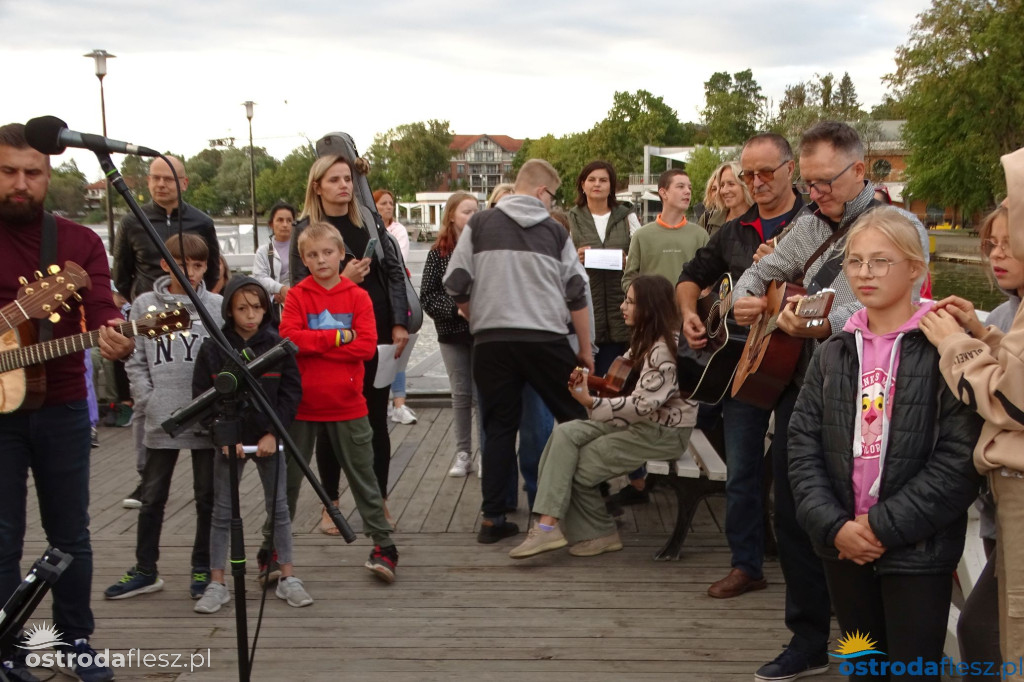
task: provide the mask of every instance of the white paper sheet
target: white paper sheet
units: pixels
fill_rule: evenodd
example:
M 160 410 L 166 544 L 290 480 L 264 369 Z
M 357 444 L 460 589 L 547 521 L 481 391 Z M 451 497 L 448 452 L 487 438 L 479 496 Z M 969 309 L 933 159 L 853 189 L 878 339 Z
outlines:
M 378 345 L 378 365 L 374 383 L 375 388 L 383 388 L 391 385 L 399 372 L 406 370 L 418 334 L 414 333 L 409 335 L 409 340 L 401 356 L 396 360 L 394 356 L 397 348 L 395 344 Z
M 623 271 L 623 249 L 603 249 L 591 248 L 584 251 L 584 267 L 591 269 L 612 270 Z

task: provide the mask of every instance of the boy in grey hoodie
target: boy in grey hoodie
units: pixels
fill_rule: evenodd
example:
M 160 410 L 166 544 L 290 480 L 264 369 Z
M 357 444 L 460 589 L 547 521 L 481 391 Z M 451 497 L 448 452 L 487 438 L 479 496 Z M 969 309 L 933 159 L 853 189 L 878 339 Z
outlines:
M 194 318 L 191 333 L 147 339 L 137 345 L 137 352 L 126 362 L 135 408 L 135 419 L 144 418 L 144 441 L 147 457 L 142 476 L 142 502 L 137 530 L 136 563 L 120 580 L 105 591 L 106 599 L 121 599 L 163 589 L 163 581 L 158 575 L 159 543 L 165 507 L 179 450 L 191 449 L 197 523 L 192 558 L 192 580 L 190 592 L 193 599 L 200 598 L 209 582 L 211 517 L 213 504 L 213 454 L 208 436 L 186 433 L 173 438 L 160 428 L 171 413 L 192 401 L 192 377 L 200 345 L 208 336 L 182 286 L 173 276 L 168 275 L 155 280 L 153 291 L 140 294 L 133 303 L 131 319 L 142 317 L 154 307 L 158 310 L 184 303 Z M 186 232 L 181 240 L 174 235 L 165 244 L 188 278 L 203 305 L 219 327 L 222 323 L 222 296 L 207 292 L 203 279 L 207 267 L 208 249 L 205 239 Z M 162 260 L 161 269 L 171 272 L 168 263 Z
M 577 253 L 564 228 L 549 216 L 552 196 L 561 184 L 556 171 L 546 160 L 534 159 L 525 163 L 517 176 L 513 195 L 503 199 L 497 207 L 475 214 L 463 230 L 449 263 L 444 286 L 469 322 L 474 341 L 473 376 L 479 392 L 486 439 L 482 460 L 483 521 L 477 542 L 492 543 L 519 533 L 517 525 L 505 519 L 508 482 L 517 477 L 515 439 L 522 412 L 522 393 L 525 383 L 534 388 L 559 422 L 586 418 L 586 412 L 567 390 L 568 377 L 577 363 L 593 371 L 586 291 L 588 284 L 577 268 Z M 566 309 L 580 344 L 575 357 L 567 339 Z

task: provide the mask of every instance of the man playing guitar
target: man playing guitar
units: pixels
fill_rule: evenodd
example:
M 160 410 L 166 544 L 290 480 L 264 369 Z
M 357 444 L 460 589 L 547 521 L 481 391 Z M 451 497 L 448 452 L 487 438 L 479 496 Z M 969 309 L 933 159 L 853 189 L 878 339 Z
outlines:
M 767 248 L 736 284 L 734 315 L 738 324 L 752 325 L 766 309 L 765 293 L 771 281 L 799 282 L 801 277 L 810 295 L 827 286 L 835 289 L 834 303 L 824 325 L 808 327 L 795 316 L 793 301 L 778 316 L 778 329 L 791 336 L 807 339 L 796 377 L 786 388 L 774 410 L 775 425 L 772 449 L 775 501 L 774 527 L 786 586 L 786 625 L 794 635 L 781 655 L 757 671 L 756 680 L 787 680 L 824 671 L 828 666 L 827 646 L 830 624 L 830 602 L 821 562 L 815 555 L 805 532 L 798 526 L 788 474 L 787 430 L 804 371 L 815 343 L 842 329 L 849 317 L 861 307 L 840 268 L 845 231 L 859 216 L 874 206 L 873 186 L 865 180 L 864 147 L 856 131 L 847 124 L 825 121 L 805 130 L 800 143 L 800 167 L 803 180 L 796 187 L 817 203 L 816 211 L 797 217 L 787 235 L 770 254 Z M 927 234 L 914 216 L 907 214 L 918 226 L 927 253 Z M 823 251 L 819 249 L 832 239 Z
M 66 653 L 90 654 L 90 666 L 75 664 L 75 674 L 88 682 L 114 679 L 111 669 L 96 664 L 88 639 L 95 628 L 91 609 L 92 551 L 88 529 L 90 434 L 82 353 L 76 353 L 46 362 L 46 398 L 40 409 L 21 409 L 0 416 L 0 602 L 5 601 L 21 583 L 20 562 L 25 531 L 28 469 L 32 469 L 43 527 L 49 544 L 73 556 L 73 560 L 53 587 L 53 623 L 69 647 Z M 44 215 L 43 206 L 50 180 L 49 157 L 29 147 L 21 123 L 0 126 L 0 306 L 15 300 L 20 286 L 19 275 L 31 279 L 33 271 L 46 269 L 47 265 L 72 260 L 82 265 L 91 279 L 91 288 L 80 290 L 81 302 L 68 298 L 69 309 L 55 322 L 27 322 L 45 335 L 51 323 L 53 338 L 80 333 L 83 311 L 88 330 L 100 330 L 99 348 L 103 357 L 114 360 L 131 354 L 135 342 L 106 327 L 123 321 L 111 295 L 109 270 L 103 244 L 92 230 L 59 217 Z M 3 661 L 5 675 L 21 681 L 37 679 L 25 668 L 24 649 Z
M 746 214 L 723 225 L 684 267 L 675 292 L 683 316 L 683 334 L 691 348 L 703 348 L 707 343 L 707 330 L 695 310 L 701 290 L 716 283 L 728 271 L 736 282 L 749 267 L 758 248 L 767 249 L 766 242 L 775 239 L 804 209 L 804 201 L 791 187 L 795 164 L 789 143 L 780 135 L 768 133 L 754 136 L 745 143 L 741 156 L 741 178 L 750 188 L 755 204 Z M 709 587 L 708 595 L 718 598 L 731 598 L 766 586 L 762 571 L 765 540 L 762 485 L 764 441 L 771 412 L 727 397 L 723 402 L 723 413 L 726 455 L 728 463 L 726 487 L 726 535 L 732 554 L 730 574 Z

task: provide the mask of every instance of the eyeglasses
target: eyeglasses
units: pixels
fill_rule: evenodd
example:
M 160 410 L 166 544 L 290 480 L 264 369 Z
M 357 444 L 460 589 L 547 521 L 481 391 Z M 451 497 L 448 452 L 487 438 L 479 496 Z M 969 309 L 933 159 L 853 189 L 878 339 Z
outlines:
M 151 182 L 158 184 L 162 182 L 168 184 L 174 184 L 175 180 L 172 176 L 156 175 L 149 175 L 148 177 Z
M 1010 245 L 1008 240 L 997 241 L 992 239 L 987 239 L 982 241 L 981 248 L 983 254 L 987 259 L 997 248 L 1001 250 L 1004 255 L 1010 255 Z
M 869 273 L 878 277 L 885 277 L 889 272 L 891 266 L 906 261 L 894 261 L 884 258 L 874 258 L 866 260 L 862 260 L 857 258 L 847 258 L 844 262 L 845 273 L 849 276 L 857 275 L 861 272 L 862 266 L 866 264 Z
M 739 179 L 749 186 L 753 185 L 755 177 L 766 183 L 773 181 L 776 172 L 790 161 L 787 159 L 773 169 L 759 170 L 754 171 L 742 170 L 739 175 Z
M 855 165 L 856 161 L 852 162 L 828 181 L 812 182 L 800 181 L 796 183 L 796 190 L 803 194 L 809 194 L 811 190 L 815 190 L 820 194 L 831 194 L 832 190 L 832 184 L 847 171 Z
M 557 201 L 557 198 L 554 192 L 551 191 L 548 187 L 544 186 L 543 188 L 545 192 L 549 195 L 552 201 Z

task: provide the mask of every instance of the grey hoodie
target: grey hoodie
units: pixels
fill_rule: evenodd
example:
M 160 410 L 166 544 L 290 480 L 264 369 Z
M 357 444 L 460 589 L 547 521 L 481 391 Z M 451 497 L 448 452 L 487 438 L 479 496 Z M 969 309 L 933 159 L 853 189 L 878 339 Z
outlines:
M 585 276 L 580 273 L 576 251 L 565 229 L 550 217 L 542 202 L 534 197 L 519 194 L 504 198 L 497 207 L 475 214 L 464 229 L 450 260 L 444 282 L 445 289 L 457 303 L 470 301 L 470 326 L 475 341 L 514 340 L 545 341 L 563 337 L 567 332 L 566 311 L 582 310 L 587 304 Z
M 130 382 L 136 417 L 141 415 L 145 417 L 144 443 L 147 448 L 176 449 L 210 448 L 209 435 L 196 435 L 189 430 L 172 439 L 160 426 L 175 410 L 192 401 L 192 379 L 195 362 L 200 346 L 209 335 L 187 296 L 169 293 L 170 276 L 166 275 L 155 280 L 153 291 L 140 294 L 133 302 L 130 320 L 137 320 L 150 312 L 150 306 L 157 313 L 166 306 L 175 307 L 179 301 L 184 303 L 193 319 L 191 333 L 136 340 L 136 352 L 126 363 L 125 368 Z M 207 291 L 205 284 L 201 283 L 197 291 L 200 300 L 218 327 L 222 326 L 222 296 Z

